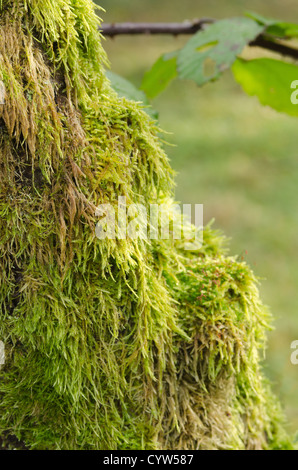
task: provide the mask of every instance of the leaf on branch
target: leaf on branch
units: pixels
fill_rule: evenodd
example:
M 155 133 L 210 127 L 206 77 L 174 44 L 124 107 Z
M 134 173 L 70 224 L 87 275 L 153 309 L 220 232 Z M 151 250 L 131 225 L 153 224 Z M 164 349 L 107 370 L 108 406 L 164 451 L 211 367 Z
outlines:
M 179 52 L 177 62 L 179 78 L 193 80 L 200 86 L 210 81 L 218 79 L 222 72 L 231 67 L 237 57 L 242 51 L 244 47 L 261 34 L 265 27 L 250 18 L 233 18 L 231 19 L 221 20 L 209 26 L 205 31 L 196 33 Z
M 291 95 L 294 91 L 290 89 L 293 81 L 298 80 L 298 66 L 273 59 L 265 58 L 261 58 L 248 61 L 241 59 L 237 59 L 232 68 L 236 81 L 240 83 L 246 93 L 250 95 L 257 95 L 262 105 L 267 105 L 280 112 L 283 112 L 293 116 L 298 116 L 298 105 L 292 104 L 291 99 Z
M 246 12 L 246 16 L 256 21 L 261 25 L 266 27 L 265 31 L 266 35 L 271 35 L 280 38 L 285 38 L 298 37 L 298 24 L 285 22 L 281 22 L 275 19 L 267 18 L 253 12 Z
M 169 53 L 163 55 L 157 60 L 153 66 L 144 76 L 141 86 L 141 88 L 146 94 L 149 99 L 152 99 L 162 92 L 168 85 L 177 75 L 177 58 L 178 52 L 177 51 Z
M 141 90 L 136 87 L 129 81 L 115 73 L 110 71 L 106 71 L 106 77 L 110 80 L 112 88 L 116 91 L 119 96 L 126 98 L 130 100 L 143 103 L 145 107 L 144 110 L 154 119 L 158 119 L 158 113 L 151 106 L 149 102 L 145 93 Z

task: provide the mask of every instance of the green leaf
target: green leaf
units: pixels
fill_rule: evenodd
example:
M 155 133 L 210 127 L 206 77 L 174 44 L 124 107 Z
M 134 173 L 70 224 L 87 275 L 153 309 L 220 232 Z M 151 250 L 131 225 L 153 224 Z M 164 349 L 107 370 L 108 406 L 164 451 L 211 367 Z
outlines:
M 269 35 L 276 36 L 282 38 L 288 37 L 289 38 L 294 37 L 298 37 L 298 24 L 285 22 L 281 22 L 275 19 L 267 18 L 253 12 L 246 12 L 246 16 L 255 20 L 261 25 L 266 26 L 265 33 Z
M 290 97 L 295 93 L 291 87 L 292 83 L 298 79 L 298 66 L 277 60 L 266 58 L 254 59 L 256 60 L 246 61 L 242 59 L 237 59 L 232 68 L 236 81 L 241 84 L 246 93 L 250 95 L 256 95 L 259 99 L 261 104 L 270 106 L 277 111 L 286 113 L 293 116 L 298 116 L 298 105 L 293 104 Z
M 264 26 L 249 18 L 233 18 L 231 19 L 221 20 L 209 26 L 205 31 L 196 33 L 179 53 L 177 61 L 178 67 L 178 74 L 180 78 L 193 80 L 200 86 L 209 81 L 218 79 L 222 72 L 230 67 L 234 62 L 245 46 L 253 40 L 264 30 Z
M 110 81 L 113 89 L 117 92 L 120 97 L 126 98 L 132 101 L 141 102 L 145 105 L 145 111 L 154 119 L 158 119 L 158 114 L 151 106 L 145 93 L 141 90 L 135 87 L 131 82 L 120 76 L 110 71 L 106 71 L 106 75 Z
M 177 69 L 176 65 L 178 52 L 176 51 L 169 53 L 165 54 L 158 59 L 150 70 L 145 74 L 141 85 L 141 89 L 146 93 L 147 97 L 151 99 L 155 97 L 163 91 L 168 85 L 177 75 Z
M 273 24 L 277 24 L 275 23 L 279 22 L 275 19 L 265 17 L 257 13 L 250 11 L 248 11 L 244 14 L 248 17 L 256 21 L 260 24 L 262 25 L 269 26 Z

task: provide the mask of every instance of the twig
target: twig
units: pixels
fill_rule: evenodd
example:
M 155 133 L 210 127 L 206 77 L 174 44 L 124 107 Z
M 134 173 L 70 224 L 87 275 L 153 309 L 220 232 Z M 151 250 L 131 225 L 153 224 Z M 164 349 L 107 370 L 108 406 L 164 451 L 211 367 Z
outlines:
M 298 49 L 288 46 L 280 42 L 273 41 L 268 39 L 265 36 L 261 35 L 249 44 L 251 45 L 249 46 L 255 46 L 275 52 L 285 56 L 288 56 L 296 60 L 298 60 Z
M 203 29 L 207 25 L 214 22 L 214 19 L 204 18 L 203 19 L 190 21 L 186 21 L 182 23 L 120 23 L 102 24 L 100 28 L 103 35 L 111 37 L 118 35 L 142 35 L 140 34 L 157 35 L 161 34 L 164 35 L 191 35 Z
M 182 23 L 118 23 L 102 24 L 100 30 L 103 35 L 112 38 L 119 35 L 172 35 L 176 36 L 181 35 L 192 35 L 199 31 L 204 29 L 207 25 L 215 22 L 215 20 L 210 18 L 203 18 L 198 20 L 186 21 Z M 296 61 L 298 58 L 298 49 L 296 49 L 283 43 L 269 39 L 263 35 L 259 35 L 255 40 L 250 43 L 250 46 L 257 46 L 295 59 Z

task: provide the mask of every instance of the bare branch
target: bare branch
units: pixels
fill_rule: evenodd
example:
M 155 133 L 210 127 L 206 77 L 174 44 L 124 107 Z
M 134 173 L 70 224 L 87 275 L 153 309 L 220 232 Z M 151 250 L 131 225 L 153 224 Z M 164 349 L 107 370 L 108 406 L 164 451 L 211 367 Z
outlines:
M 250 43 L 250 46 L 254 46 L 263 48 L 280 54 L 286 56 L 290 57 L 296 60 L 298 60 L 298 49 L 296 49 L 285 44 L 280 42 L 270 40 L 261 34 L 260 36 Z
M 182 35 L 192 35 L 199 31 L 204 29 L 207 25 L 215 22 L 215 20 L 210 18 L 203 18 L 191 21 L 187 21 L 180 23 L 118 23 L 102 24 L 100 30 L 103 35 L 112 38 L 119 35 L 171 35 L 175 36 Z M 275 52 L 292 58 L 298 61 L 298 50 L 277 40 L 272 40 L 262 35 L 261 35 L 249 44 L 251 46 L 255 46 Z
M 191 21 L 186 21 L 182 23 L 115 23 L 107 24 L 103 23 L 100 28 L 101 32 L 105 36 L 113 37 L 117 35 L 139 35 L 143 34 L 154 35 L 160 34 L 165 35 L 190 35 L 194 34 L 198 31 L 204 29 L 204 26 L 214 22 L 214 19 L 204 18 Z

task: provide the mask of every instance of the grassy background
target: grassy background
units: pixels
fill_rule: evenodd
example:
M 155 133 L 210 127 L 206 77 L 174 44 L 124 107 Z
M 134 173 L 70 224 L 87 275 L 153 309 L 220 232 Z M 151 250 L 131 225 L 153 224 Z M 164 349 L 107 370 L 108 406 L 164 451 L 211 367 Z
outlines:
M 228 72 L 221 80 L 200 89 L 190 82 L 174 82 L 153 104 L 160 114 L 161 127 L 172 133 L 166 139 L 175 146 L 167 148 L 173 167 L 178 171 L 176 197 L 183 203 L 204 203 L 205 222 L 215 218 L 215 227 L 222 229 L 231 239 L 231 252 L 243 256 L 261 279 L 262 298 L 270 307 L 275 317 L 275 331 L 270 332 L 266 363 L 267 375 L 273 380 L 276 391 L 282 399 L 289 421 L 289 431 L 298 430 L 298 367 L 290 363 L 290 343 L 298 338 L 298 275 L 297 262 L 298 240 L 298 222 L 297 199 L 298 178 L 297 119 L 282 115 L 260 105 L 256 99 L 246 96 Z M 295 21 L 295 2 L 291 0 L 275 1 L 204 0 L 200 1 L 156 0 L 98 0 L 108 12 L 100 14 L 105 22 L 126 21 L 181 21 L 205 16 L 219 18 L 240 15 L 249 10 L 280 19 Z M 139 85 L 143 74 L 163 52 L 174 50 L 186 42 L 185 38 L 158 37 L 119 37 L 113 40 L 107 39 L 105 43 L 113 71 L 122 75 Z

